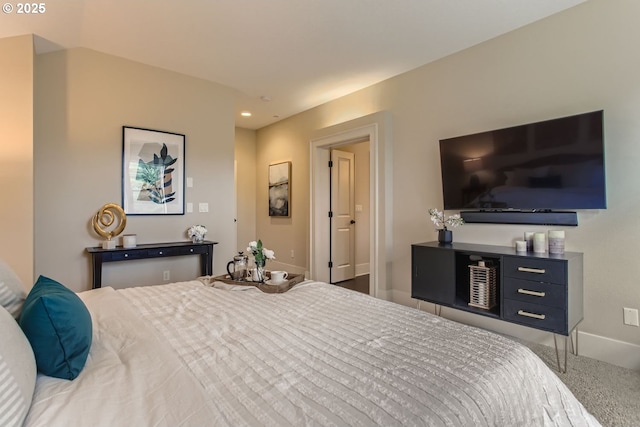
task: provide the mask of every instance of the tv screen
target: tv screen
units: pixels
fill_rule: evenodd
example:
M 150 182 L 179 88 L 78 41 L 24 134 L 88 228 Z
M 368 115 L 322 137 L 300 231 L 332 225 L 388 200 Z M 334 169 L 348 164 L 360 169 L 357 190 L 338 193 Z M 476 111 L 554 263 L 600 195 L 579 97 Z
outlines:
M 578 115 L 441 140 L 440 147 L 444 203 L 444 208 L 450 210 L 466 209 L 495 210 L 513 209 L 518 210 L 595 209 L 606 209 L 603 127 L 603 110 Z

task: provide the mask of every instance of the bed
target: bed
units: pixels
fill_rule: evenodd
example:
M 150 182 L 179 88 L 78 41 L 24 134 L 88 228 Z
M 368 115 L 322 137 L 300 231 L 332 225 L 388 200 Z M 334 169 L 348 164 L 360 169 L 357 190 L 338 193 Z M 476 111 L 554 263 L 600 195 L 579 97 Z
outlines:
M 24 427 L 49 426 L 371 426 L 595 426 L 599 425 L 551 370 L 527 348 L 507 338 L 414 309 L 324 283 L 306 280 L 283 294 L 264 293 L 254 287 L 234 286 L 216 282 L 211 286 L 195 281 L 114 290 L 108 287 L 75 294 L 90 313 L 91 343 L 84 365 L 73 381 L 33 373 L 33 392 L 24 409 Z M 4 332 L 12 317 L 4 309 Z M 30 373 L 21 388 L 29 390 Z M 14 330 L 14 341 L 24 339 Z M 16 382 L 24 382 L 18 372 Z

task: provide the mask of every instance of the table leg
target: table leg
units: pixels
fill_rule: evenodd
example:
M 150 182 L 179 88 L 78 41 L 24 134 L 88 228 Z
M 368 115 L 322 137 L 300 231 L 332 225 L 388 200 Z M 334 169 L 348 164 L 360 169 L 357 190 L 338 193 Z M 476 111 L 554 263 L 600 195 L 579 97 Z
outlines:
M 92 289 L 101 288 L 102 268 L 102 258 L 100 254 L 93 254 L 92 259 L 92 264 L 93 268 L 92 275 Z

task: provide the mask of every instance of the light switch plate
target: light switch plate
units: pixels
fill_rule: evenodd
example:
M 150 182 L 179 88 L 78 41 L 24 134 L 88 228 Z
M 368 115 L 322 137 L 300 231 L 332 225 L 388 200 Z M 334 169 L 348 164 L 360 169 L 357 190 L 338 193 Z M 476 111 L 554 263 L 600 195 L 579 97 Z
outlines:
M 199 211 L 200 213 L 204 213 L 209 212 L 209 208 L 208 203 L 199 203 Z
M 639 323 L 639 318 L 638 309 L 627 308 L 623 308 L 623 315 L 624 319 L 623 320 L 625 325 L 636 326 L 640 326 Z
M 186 212 L 189 213 L 193 213 L 193 203 L 189 202 L 186 205 Z
M 187 177 L 186 180 L 186 186 L 189 188 L 193 187 L 193 178 L 191 177 Z

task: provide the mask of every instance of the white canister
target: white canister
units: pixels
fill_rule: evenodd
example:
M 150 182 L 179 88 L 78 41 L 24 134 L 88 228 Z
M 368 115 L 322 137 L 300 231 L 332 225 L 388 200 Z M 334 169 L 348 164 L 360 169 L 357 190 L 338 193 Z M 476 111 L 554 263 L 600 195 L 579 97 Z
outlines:
M 544 253 L 547 251 L 546 240 L 546 234 L 544 233 L 535 233 L 533 237 L 533 251 L 536 253 Z
M 564 254 L 565 242 L 565 232 L 561 230 L 551 230 L 548 232 L 549 240 L 549 254 Z
M 527 252 L 527 241 L 523 240 L 519 240 L 515 242 L 515 247 L 517 252 Z
M 128 235 L 123 235 L 122 239 L 123 243 L 123 248 L 135 248 L 136 246 L 136 235 L 134 234 L 126 234 Z

